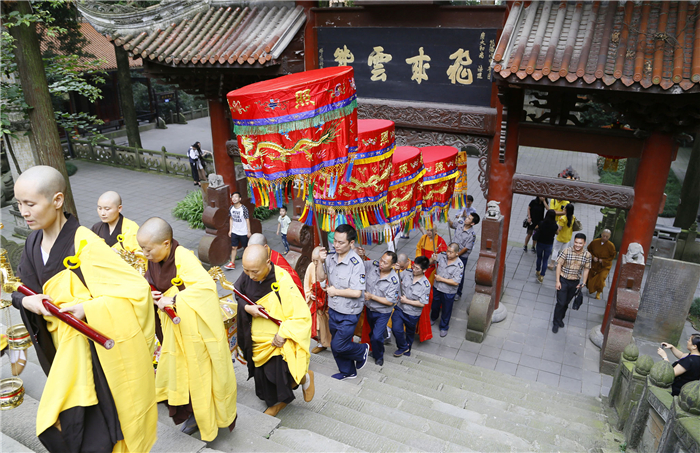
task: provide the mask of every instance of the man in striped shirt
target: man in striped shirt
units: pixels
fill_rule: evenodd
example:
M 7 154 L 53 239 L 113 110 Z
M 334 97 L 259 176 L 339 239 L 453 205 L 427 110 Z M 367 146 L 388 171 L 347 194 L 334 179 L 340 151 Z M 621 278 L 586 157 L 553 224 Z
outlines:
M 565 326 L 563 321 L 569 304 L 574 296 L 576 289 L 585 286 L 587 281 L 592 261 L 592 255 L 585 249 L 586 239 L 585 233 L 576 233 L 573 246 L 565 249 L 560 253 L 557 260 L 556 279 L 557 300 L 554 312 L 552 332 L 557 333 L 559 328 Z

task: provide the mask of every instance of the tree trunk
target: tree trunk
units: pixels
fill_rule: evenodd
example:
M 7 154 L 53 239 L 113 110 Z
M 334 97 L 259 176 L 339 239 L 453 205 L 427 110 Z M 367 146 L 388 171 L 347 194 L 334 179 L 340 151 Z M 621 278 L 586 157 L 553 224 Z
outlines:
M 17 71 L 26 103 L 30 106 L 29 117 L 37 156 L 40 164 L 56 168 L 64 177 L 66 181 L 66 188 L 64 210 L 78 217 L 67 172 L 65 161 L 57 127 L 47 81 L 35 24 L 29 26 L 21 25 L 10 27 L 9 31 L 15 42 L 14 53 L 17 65 Z M 32 14 L 30 2 L 18 1 L 1 4 L 8 13 L 13 10 L 18 11 L 22 15 Z
M 696 221 L 700 204 L 700 173 L 700 132 L 696 132 L 693 146 L 681 191 L 680 202 L 677 210 L 677 214 L 673 226 L 688 230 L 692 223 Z
M 124 120 L 129 146 L 134 147 L 142 148 L 136 112 L 133 100 L 133 95 L 128 53 L 122 48 L 115 45 L 115 53 L 117 65 L 117 81 L 119 90 L 121 109 Z

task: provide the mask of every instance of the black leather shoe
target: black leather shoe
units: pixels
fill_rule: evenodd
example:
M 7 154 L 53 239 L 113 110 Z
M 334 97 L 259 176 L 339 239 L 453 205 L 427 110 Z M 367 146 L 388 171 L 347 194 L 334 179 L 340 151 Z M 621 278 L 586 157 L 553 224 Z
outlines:
M 378 358 L 380 359 L 375 359 L 375 364 L 379 366 L 383 366 L 384 362 L 383 358 Z
M 565 326 L 564 322 L 561 320 L 557 320 L 559 321 L 556 321 L 558 325 L 560 328 L 564 328 Z
M 553 333 L 557 333 L 559 329 L 559 326 L 555 323 L 553 323 L 552 330 Z

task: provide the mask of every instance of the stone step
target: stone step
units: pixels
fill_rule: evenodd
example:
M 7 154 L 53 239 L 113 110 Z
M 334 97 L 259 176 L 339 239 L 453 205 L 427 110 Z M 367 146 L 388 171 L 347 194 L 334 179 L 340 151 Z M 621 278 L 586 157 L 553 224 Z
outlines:
M 346 407 L 361 414 L 365 414 L 393 423 L 400 432 L 402 427 L 413 433 L 423 433 L 450 443 L 457 444 L 475 451 L 533 451 L 533 445 L 526 441 L 511 434 L 489 428 L 482 425 L 463 423 L 460 428 L 445 425 L 441 421 L 431 420 L 423 416 L 403 410 L 409 403 L 403 400 L 398 408 L 391 408 L 368 399 L 349 396 L 332 390 L 324 395 L 323 399 Z M 374 399 L 374 395 L 366 394 L 364 396 Z M 423 410 L 427 408 L 417 406 Z
M 8 436 L 0 433 L 0 451 L 8 453 L 31 453 L 34 451 L 20 443 Z
M 305 429 L 350 446 L 359 450 L 375 452 L 406 452 L 414 450 L 406 445 L 355 427 L 321 414 L 306 409 L 300 404 L 293 403 L 280 412 L 277 417 L 281 419 L 283 427 L 297 429 Z
M 269 440 L 289 448 L 293 451 L 304 452 L 316 452 L 320 453 L 327 452 L 357 452 L 362 451 L 347 445 L 336 441 L 309 430 L 303 429 L 293 429 L 282 427 L 273 432 Z
M 477 382 L 469 381 L 468 377 L 446 374 L 442 370 L 438 370 L 434 373 L 426 372 L 426 368 L 417 363 L 406 366 L 415 358 L 397 359 L 390 357 L 385 359 L 384 367 L 379 367 L 373 363 L 368 363 L 359 373 L 358 378 L 369 379 L 382 382 L 387 378 L 395 378 L 436 389 L 446 386 L 458 391 L 462 389 L 464 398 L 476 398 L 487 403 L 493 400 L 503 400 L 512 404 L 544 413 L 550 413 L 567 418 L 574 416 L 573 421 L 584 423 L 592 419 L 601 420 L 605 419 L 600 402 L 595 406 L 588 405 L 583 409 L 570 405 L 564 398 L 561 403 L 566 403 L 566 409 L 559 404 L 551 404 L 553 399 L 537 394 L 537 391 L 530 390 L 523 392 L 507 391 L 494 386 L 488 389 L 479 388 L 484 384 Z M 316 365 L 335 363 L 332 357 L 325 354 L 312 354 Z M 451 385 L 453 379 L 459 381 L 459 385 Z M 523 389 L 529 383 L 522 381 Z M 436 374 L 440 374 L 441 379 L 436 379 Z M 476 387 L 476 391 L 472 391 L 472 386 Z M 318 369 L 325 370 L 322 366 Z M 574 417 L 580 417 L 579 421 Z
M 484 426 L 515 435 L 530 442 L 540 450 L 545 451 L 547 446 L 556 447 L 566 450 L 579 451 L 583 449 L 578 442 L 582 435 L 577 434 L 574 440 L 559 434 L 569 433 L 564 430 L 571 426 L 569 422 L 555 417 L 549 417 L 554 424 L 548 425 L 537 421 L 542 419 L 543 415 L 530 410 L 526 410 L 498 401 L 477 404 L 466 407 L 466 400 L 460 397 L 449 393 L 431 389 L 405 381 L 389 379 L 384 382 L 369 380 L 364 381 L 359 397 L 367 389 L 389 396 L 393 396 L 398 399 L 409 398 L 413 401 L 429 400 L 433 402 L 430 407 L 433 411 L 408 406 L 401 408 L 406 411 L 412 410 L 416 413 L 427 418 L 433 417 L 444 424 L 457 424 L 457 419 L 461 418 L 467 423 L 483 424 Z M 601 422 L 601 428 L 607 428 Z M 444 419 L 439 413 L 445 414 Z
M 478 412 L 471 412 L 471 419 L 479 420 L 481 416 L 479 412 L 484 412 L 491 417 L 486 423 L 492 423 L 492 427 L 518 436 L 524 439 L 530 439 L 527 429 L 534 429 L 536 425 L 541 432 L 538 438 L 540 444 L 559 444 L 563 442 L 572 441 L 579 445 L 595 446 L 599 444 L 599 430 L 606 427 L 605 423 L 595 418 L 597 414 L 584 411 L 580 415 L 587 423 L 579 423 L 555 414 L 542 413 L 550 404 L 550 400 L 545 400 L 540 406 L 535 409 L 513 405 L 511 401 L 502 402 L 478 395 L 470 394 L 471 399 L 477 398 L 482 400 L 478 406 Z M 398 362 L 402 360 L 393 358 L 386 359 L 383 367 L 368 363 L 365 367 L 372 371 L 379 369 L 381 374 L 385 374 L 381 369 L 393 369 L 400 378 L 402 374 L 416 374 L 415 369 L 407 367 Z M 503 417 L 498 410 L 490 410 L 494 407 L 501 407 L 505 410 L 510 407 L 511 415 L 509 423 L 498 423 Z M 314 361 L 314 366 L 335 360 L 327 354 L 318 354 Z M 435 378 L 431 375 L 418 378 L 417 388 L 425 388 L 419 384 L 428 383 L 429 388 Z M 384 381 L 368 378 L 362 380 L 362 388 L 366 388 L 369 383 Z M 394 397 L 405 398 L 407 393 L 403 389 Z M 552 427 L 562 427 L 564 431 L 553 430 Z M 523 398 L 522 394 L 516 394 L 514 398 L 518 399 Z M 367 371 L 363 368 L 360 372 L 360 378 Z M 457 391 L 462 389 L 447 385 L 453 390 Z M 408 393 L 415 401 L 415 393 Z M 449 399 L 448 404 L 454 404 L 453 399 Z M 405 358 L 406 362 L 414 358 Z M 437 390 L 438 385 L 431 387 Z M 564 438 L 559 441 L 557 436 Z M 419 411 L 416 415 L 423 415 Z M 526 429 L 518 428 L 530 426 Z M 435 418 L 440 422 L 439 416 Z M 537 393 L 531 391 L 527 393 Z
M 524 384 L 530 389 L 556 397 L 562 395 L 568 402 L 573 400 L 590 405 L 599 406 L 600 398 L 572 392 L 564 391 L 539 382 L 535 382 L 525 381 L 519 378 L 481 367 L 469 365 L 468 364 L 438 356 L 417 351 L 412 351 L 412 357 L 418 359 L 421 364 L 428 362 L 427 366 L 434 366 L 449 370 L 460 371 L 463 376 L 474 376 L 475 379 L 483 380 L 486 382 L 497 382 L 505 386 L 518 389 L 522 389 Z M 390 360 L 395 361 L 409 358 L 396 359 L 390 356 Z
M 36 416 L 40 402 L 25 392 L 24 401 L 20 406 L 3 416 L 1 429 L 3 434 L 23 445 L 30 450 L 38 453 L 47 451 L 36 436 Z M 198 453 L 206 447 L 205 443 L 182 433 L 159 421 L 157 431 L 157 440 L 151 451 L 155 453 L 175 452 L 180 453 Z

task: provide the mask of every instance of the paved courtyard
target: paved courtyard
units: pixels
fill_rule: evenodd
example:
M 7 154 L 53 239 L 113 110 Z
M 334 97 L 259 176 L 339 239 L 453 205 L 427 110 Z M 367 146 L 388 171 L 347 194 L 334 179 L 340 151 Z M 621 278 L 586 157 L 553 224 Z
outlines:
M 415 345 L 416 349 L 481 367 L 495 370 L 552 386 L 596 396 L 608 392 L 612 379 L 597 372 L 600 351 L 587 339 L 590 328 L 601 324 L 607 298 L 607 287 L 602 300 L 587 298 L 579 311 L 568 311 L 565 321 L 566 326 L 556 334 L 551 333 L 551 319 L 555 301 L 554 272 L 548 272 L 542 284 L 537 283 L 534 274 L 535 254 L 521 250 L 526 231 L 520 226 L 531 197 L 515 195 L 506 264 L 505 290 L 501 303 L 507 308 L 508 316 L 503 322 L 493 324 L 484 342 L 480 344 L 464 340 L 467 322 L 467 312 L 474 290 L 474 274 L 477 258 L 476 251 L 469 260 L 463 298 L 455 304 L 449 334 L 441 339 L 436 325 L 433 340 Z M 116 190 L 122 195 L 125 215 L 140 224 L 151 216 L 160 216 L 172 224 L 177 239 L 185 247 L 196 250 L 203 231 L 189 229 L 186 222 L 174 219 L 171 212 L 176 203 L 194 188 L 190 179 L 139 172 L 81 161 L 74 161 L 79 171 L 70 178 L 81 222 L 88 227 L 97 221 L 96 200 L 105 190 Z M 529 148 L 521 148 L 517 172 L 537 175 L 554 176 L 571 164 L 578 172 L 582 180 L 598 182 L 595 157 L 586 154 Z M 145 143 L 154 143 L 167 135 L 169 142 L 182 143 L 195 135 L 204 143 L 201 120 L 195 120 L 192 131 L 186 126 L 173 125 L 168 131 L 150 131 L 142 134 Z M 602 218 L 599 207 L 576 203 L 576 215 L 583 223 L 583 231 L 591 239 L 596 225 Z M 468 158 L 468 182 L 477 212 L 484 212 L 486 203 L 479 188 L 477 158 Z M 263 222 L 263 230 L 273 248 L 282 251 L 281 241 L 275 234 L 276 217 Z M 410 239 L 398 239 L 397 248 L 413 258 L 419 233 L 413 232 Z M 5 207 L 1 212 L 5 228 L 1 233 L 9 238 L 14 222 Z M 385 244 L 367 247 L 369 257 L 379 258 L 385 249 Z M 227 271 L 228 280 L 235 281 L 242 271 Z M 439 233 L 447 240 L 449 236 L 446 225 L 439 225 Z M 480 228 L 479 224 L 475 250 L 479 249 Z M 453 218 L 458 212 L 453 210 L 450 214 Z

